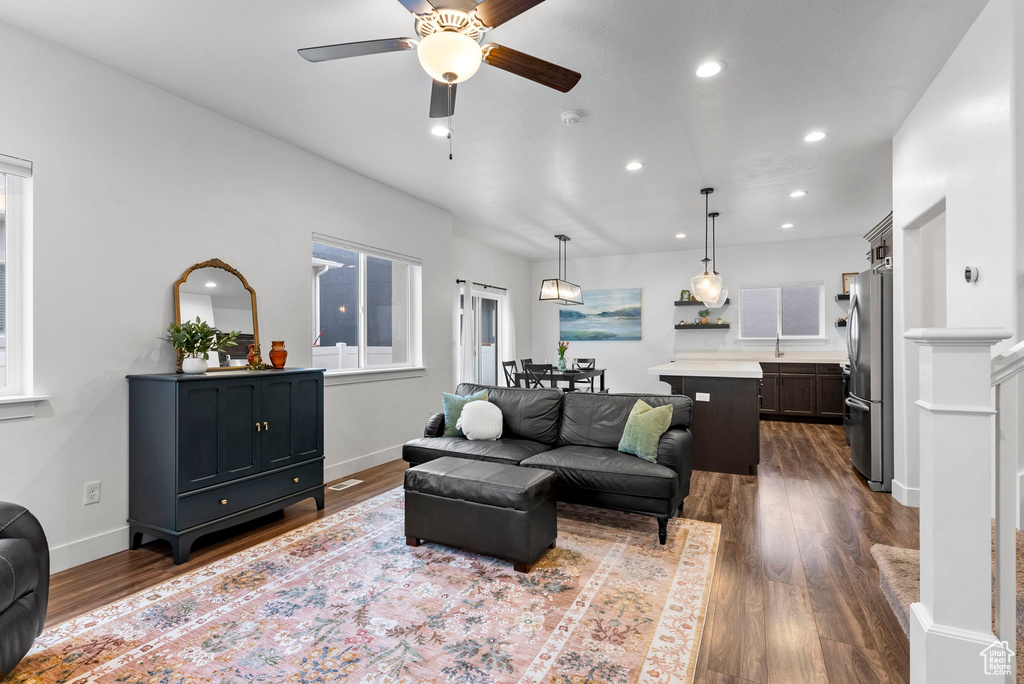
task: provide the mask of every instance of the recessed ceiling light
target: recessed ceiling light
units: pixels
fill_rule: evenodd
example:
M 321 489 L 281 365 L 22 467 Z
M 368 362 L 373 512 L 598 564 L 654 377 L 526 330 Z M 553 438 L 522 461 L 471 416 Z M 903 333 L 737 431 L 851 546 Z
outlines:
M 216 284 L 218 283 L 211 281 L 205 283 L 205 287 L 210 288 L 214 288 L 218 285 Z
M 686 234 L 682 233 L 679 233 L 674 236 L 678 239 L 682 239 L 686 237 Z
M 819 131 L 813 131 L 804 136 L 804 141 L 809 142 L 817 142 L 822 140 L 826 138 L 826 133 Z
M 786 223 L 781 226 L 781 228 L 786 229 L 790 229 L 794 227 L 794 223 Z
M 725 69 L 725 63 L 720 61 L 707 61 L 700 65 L 695 72 L 698 77 L 705 78 L 711 77 L 716 75 Z
M 437 125 L 431 128 L 431 132 L 434 136 L 441 137 L 446 137 L 449 133 L 449 127 L 442 125 Z
M 807 193 L 806 191 L 802 190 L 797 190 L 792 192 L 788 195 L 792 198 L 799 198 L 803 197 L 808 194 Z
M 636 171 L 641 169 L 644 167 L 644 163 L 637 161 L 633 161 L 626 164 L 625 169 L 631 171 Z

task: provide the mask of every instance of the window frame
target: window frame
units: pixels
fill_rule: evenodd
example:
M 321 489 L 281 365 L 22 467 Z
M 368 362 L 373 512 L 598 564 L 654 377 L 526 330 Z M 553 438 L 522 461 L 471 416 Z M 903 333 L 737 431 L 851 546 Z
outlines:
M 320 244 L 357 253 L 359 279 L 358 284 L 357 307 L 358 311 L 357 340 L 358 347 L 356 368 L 325 370 L 325 378 L 354 378 L 359 381 L 370 379 L 374 375 L 389 375 L 388 380 L 396 373 L 425 370 L 422 364 L 422 262 L 419 258 L 313 232 L 311 244 Z M 367 263 L 369 256 L 403 264 L 409 267 L 408 288 L 407 294 L 409 304 L 406 311 L 405 322 L 408 333 L 408 361 L 388 364 L 367 365 L 367 347 L 368 331 L 367 308 L 368 274 Z M 314 278 L 312 296 L 314 329 L 319 309 L 319 294 L 317 282 Z
M 0 401 L 11 401 L 21 398 L 31 398 L 33 390 L 32 356 L 31 275 L 31 252 L 32 162 L 0 154 L 0 172 L 8 176 L 5 188 L 6 214 L 5 306 L 6 382 L 0 389 Z M 10 191 L 13 178 L 14 192 Z
M 795 343 L 818 343 L 828 340 L 827 328 L 823 319 L 826 313 L 825 283 L 821 281 L 806 281 L 804 282 L 792 282 L 757 284 L 745 284 L 739 286 L 737 300 L 739 319 L 737 326 L 737 342 L 754 344 L 775 343 L 777 338 L 780 342 Z M 819 296 L 818 313 L 818 335 L 782 335 L 782 289 L 795 287 L 817 287 Z M 776 329 L 778 337 L 746 337 L 742 335 L 743 298 L 744 290 L 773 289 L 777 290 L 776 307 Z

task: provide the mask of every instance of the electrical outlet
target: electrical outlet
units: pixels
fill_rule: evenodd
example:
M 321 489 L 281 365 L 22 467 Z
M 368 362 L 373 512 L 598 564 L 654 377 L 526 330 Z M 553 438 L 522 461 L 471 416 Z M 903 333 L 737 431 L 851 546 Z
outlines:
M 710 393 L 696 392 L 695 397 L 696 401 L 703 402 L 710 402 Z
M 84 505 L 87 505 L 99 503 L 101 498 L 101 483 L 99 480 L 94 482 L 89 482 L 84 484 Z

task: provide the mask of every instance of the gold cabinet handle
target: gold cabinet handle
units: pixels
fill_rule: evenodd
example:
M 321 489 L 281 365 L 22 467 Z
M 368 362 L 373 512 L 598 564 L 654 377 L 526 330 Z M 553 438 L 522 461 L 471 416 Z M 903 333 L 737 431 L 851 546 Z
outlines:
M 265 420 L 263 424 L 264 430 L 270 431 L 269 430 L 269 426 L 267 422 Z
M 257 431 L 260 432 L 261 430 L 261 426 L 259 422 L 256 423 Z
M 223 499 L 219 502 L 223 505 L 227 505 L 228 501 L 227 499 Z
M 298 477 L 296 477 L 292 479 L 294 483 L 299 483 L 299 481 L 300 481 Z

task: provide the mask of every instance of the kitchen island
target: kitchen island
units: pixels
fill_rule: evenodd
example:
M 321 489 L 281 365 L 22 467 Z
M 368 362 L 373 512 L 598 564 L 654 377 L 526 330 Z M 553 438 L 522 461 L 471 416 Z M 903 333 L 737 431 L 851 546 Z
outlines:
M 739 474 L 755 474 L 759 459 L 760 386 L 762 375 L 761 365 L 754 360 L 703 357 L 705 358 L 678 358 L 671 362 L 650 368 L 648 372 L 669 385 L 673 394 L 689 396 L 693 402 L 693 419 L 691 429 L 694 441 L 694 469 Z

